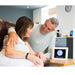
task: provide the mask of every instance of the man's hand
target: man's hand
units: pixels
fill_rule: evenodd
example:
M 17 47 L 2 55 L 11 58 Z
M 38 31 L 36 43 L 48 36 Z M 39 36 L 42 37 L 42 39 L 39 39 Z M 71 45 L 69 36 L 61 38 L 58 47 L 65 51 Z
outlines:
M 46 59 L 46 58 L 44 54 L 40 51 L 34 55 L 36 55 L 36 56 L 40 58 L 44 63 Z
M 6 43 L 8 46 L 11 41 L 10 47 L 11 45 L 12 49 L 15 45 L 16 43 L 17 45 L 18 38 L 15 32 L 11 32 L 8 37 L 8 39 Z
M 36 56 L 32 54 L 29 54 L 27 58 L 28 59 L 34 63 L 36 65 L 43 65 L 43 61 L 39 58 Z

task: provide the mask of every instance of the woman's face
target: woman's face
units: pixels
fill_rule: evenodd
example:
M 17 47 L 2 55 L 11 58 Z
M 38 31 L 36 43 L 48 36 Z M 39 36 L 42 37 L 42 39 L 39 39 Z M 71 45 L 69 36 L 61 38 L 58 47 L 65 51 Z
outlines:
M 27 31 L 24 37 L 30 37 L 30 35 L 32 31 L 32 27 L 30 25 L 28 29 L 27 27 Z

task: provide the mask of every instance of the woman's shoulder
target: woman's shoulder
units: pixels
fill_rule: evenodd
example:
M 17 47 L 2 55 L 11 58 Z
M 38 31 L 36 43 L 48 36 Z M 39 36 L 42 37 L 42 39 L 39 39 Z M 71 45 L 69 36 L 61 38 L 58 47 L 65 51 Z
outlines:
M 18 35 L 18 43 L 16 44 L 24 44 L 24 42 Z

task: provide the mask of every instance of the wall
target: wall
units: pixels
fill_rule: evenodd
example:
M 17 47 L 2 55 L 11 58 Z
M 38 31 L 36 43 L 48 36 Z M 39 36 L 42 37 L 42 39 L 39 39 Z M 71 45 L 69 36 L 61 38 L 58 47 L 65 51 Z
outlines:
M 31 10 L 26 10 L 22 8 L 18 8 L 14 6 L 13 7 L 11 6 L 0 6 L 0 19 L 2 19 L 6 21 L 11 21 L 15 23 L 16 23 L 16 21 L 19 17 L 24 16 L 26 16 L 33 20 L 33 11 Z
M 60 29 L 60 32 L 63 34 L 61 35 L 68 34 L 69 36 L 70 30 L 73 30 L 73 7 L 71 11 L 67 13 L 66 11 L 65 13 L 65 6 L 58 6 L 57 5 L 56 10 L 57 17 L 59 21 L 59 27 L 56 29 Z
M 41 24 L 44 24 L 46 20 L 50 18 L 49 13 L 49 11 L 50 7 L 48 6 L 41 9 Z
M 40 23 L 38 24 L 44 24 L 44 22 L 47 21 L 45 20 L 50 18 L 49 13 L 50 6 L 47 6 L 45 7 L 33 10 L 33 18 L 34 24 Z
M 61 31 L 61 33 L 65 34 L 69 34 L 69 31 L 72 30 L 73 30 L 73 59 L 75 59 L 75 6 L 72 6 L 72 8 L 71 12 L 67 13 L 66 14 L 64 6 L 58 6 L 56 7 L 57 11 L 57 16 L 59 20 L 59 25 L 58 29 L 62 30 Z
M 72 14 L 74 15 L 73 18 L 73 59 L 75 59 L 75 6 L 73 6 L 74 13 Z
M 33 20 L 34 24 L 41 24 L 41 8 L 33 10 Z

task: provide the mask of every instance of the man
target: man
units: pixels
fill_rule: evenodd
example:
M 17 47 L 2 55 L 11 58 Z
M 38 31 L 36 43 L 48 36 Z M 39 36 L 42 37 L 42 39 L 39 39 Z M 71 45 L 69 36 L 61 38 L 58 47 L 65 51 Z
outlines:
M 46 54 L 48 58 L 50 58 L 50 53 L 52 53 L 52 49 L 53 49 L 53 47 L 55 47 L 55 36 L 57 35 L 55 34 L 55 29 L 58 26 L 59 23 L 58 20 L 56 18 L 51 18 L 45 21 L 45 23 L 43 25 L 38 25 L 38 26 L 36 26 L 35 28 L 33 28 L 33 32 L 31 34 L 30 38 L 29 38 L 29 43 L 34 51 L 34 52 L 42 51 L 42 52 L 45 52 L 45 49 L 48 47 L 48 51 L 47 54 Z M 17 43 L 17 40 L 18 40 L 17 36 L 14 29 L 13 28 L 11 28 L 8 30 L 8 33 L 9 33 L 9 39 L 7 43 L 8 46 L 9 42 L 12 42 L 12 45 L 11 46 L 14 46 Z M 11 36 L 13 36 L 11 37 Z M 12 38 L 12 37 L 14 37 Z M 49 54 L 49 55 L 48 54 Z

